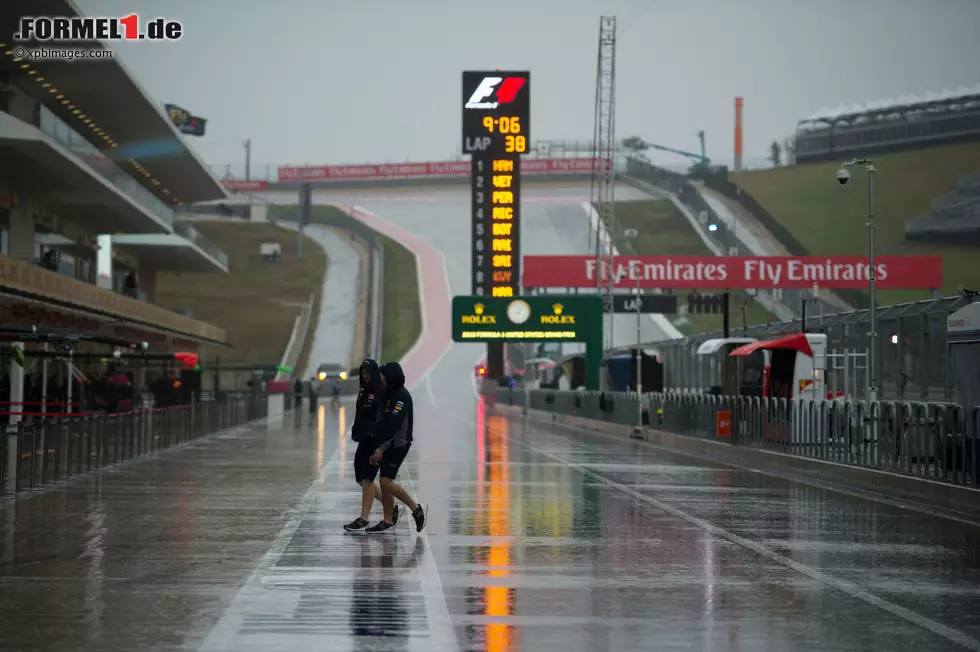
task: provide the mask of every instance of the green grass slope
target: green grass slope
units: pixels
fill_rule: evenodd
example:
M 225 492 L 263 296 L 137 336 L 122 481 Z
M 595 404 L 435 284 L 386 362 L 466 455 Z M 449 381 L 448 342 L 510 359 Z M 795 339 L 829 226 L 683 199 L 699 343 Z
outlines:
M 637 229 L 637 237 L 616 239 L 616 246 L 623 253 L 633 252 L 638 255 L 699 255 L 712 256 L 711 252 L 672 202 L 668 200 L 637 200 L 615 202 L 615 218 L 622 229 Z M 733 330 L 742 326 L 779 321 L 773 315 L 746 293 L 742 291 L 732 291 L 731 296 L 730 325 Z M 704 333 L 723 329 L 723 318 L 721 314 L 692 314 L 682 317 L 670 317 L 677 328 L 686 334 Z M 687 305 L 688 291 L 677 291 L 679 308 Z
M 944 294 L 954 294 L 960 284 L 973 288 L 980 286 L 980 252 L 977 248 L 907 242 L 903 234 L 907 220 L 928 215 L 932 198 L 951 192 L 959 175 L 980 170 L 980 143 L 965 143 L 955 145 L 884 155 L 874 158 L 877 170 L 875 177 L 876 254 L 885 255 L 936 254 L 944 257 Z M 851 181 L 842 188 L 834 178 L 840 162 L 834 162 L 731 174 L 731 180 L 749 193 L 778 220 L 814 255 L 866 255 L 868 250 L 867 209 L 867 181 L 864 171 L 854 170 Z M 879 302 L 892 303 L 927 298 L 927 291 L 894 290 L 879 292 Z

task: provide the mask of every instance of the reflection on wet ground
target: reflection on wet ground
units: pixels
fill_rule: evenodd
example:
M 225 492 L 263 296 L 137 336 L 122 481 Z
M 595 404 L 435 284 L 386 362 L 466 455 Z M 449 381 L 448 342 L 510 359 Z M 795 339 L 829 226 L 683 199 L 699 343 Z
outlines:
M 312 424 L 305 414 L 200 441 L 184 449 L 0 506 L 0 638 L 3 650 L 515 650 L 917 650 L 980 649 L 980 578 L 976 529 L 965 525 L 752 473 L 704 464 L 646 446 L 504 417 L 480 405 L 452 418 L 418 400 L 417 443 L 398 480 L 430 506 L 430 523 L 421 537 L 406 519 L 391 536 L 348 535 L 340 527 L 357 513 L 361 496 L 350 467 L 354 445 L 346 437 L 346 414 L 323 409 Z

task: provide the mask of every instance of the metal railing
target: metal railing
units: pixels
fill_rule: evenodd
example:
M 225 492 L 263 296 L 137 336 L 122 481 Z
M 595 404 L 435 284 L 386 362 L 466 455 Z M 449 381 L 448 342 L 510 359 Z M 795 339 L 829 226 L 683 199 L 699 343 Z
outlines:
M 71 418 L 58 418 L 8 426 L 0 437 L 0 497 L 36 488 L 177 445 L 221 430 L 243 424 L 265 416 L 267 411 L 267 396 L 263 394 L 246 394 L 225 397 L 220 400 L 156 409 L 141 409 L 128 412 Z
M 68 149 L 73 154 L 84 161 L 88 167 L 110 182 L 120 191 L 139 205 L 158 217 L 167 225 L 172 225 L 174 221 L 174 211 L 101 152 L 43 105 L 40 110 L 39 129 Z
M 952 401 L 956 395 L 950 364 L 947 336 L 947 316 L 974 301 L 973 296 L 958 296 L 878 307 L 877 357 L 881 396 L 887 400 Z M 723 333 L 716 331 L 683 339 L 644 344 L 661 352 L 665 367 L 665 384 L 669 389 L 703 391 L 712 386 L 721 384 L 721 370 L 718 356 L 700 356 L 695 353 L 699 345 L 709 339 L 722 337 Z M 868 310 L 830 314 L 810 313 L 805 326 L 809 332 L 827 333 L 829 353 L 865 352 L 867 348 Z M 791 321 L 731 328 L 731 335 L 767 339 L 800 332 L 804 328 L 800 319 Z M 858 377 L 858 387 L 863 387 L 865 376 Z
M 905 402 L 795 401 L 732 396 L 665 394 L 644 395 L 640 406 L 635 393 L 535 390 L 497 388 L 496 400 L 503 404 L 625 425 L 636 425 L 641 412 L 646 426 L 673 434 L 769 450 L 785 454 L 971 487 L 980 487 L 977 476 L 980 463 L 977 438 L 980 427 L 980 406 L 966 409 L 954 404 Z
M 188 223 L 178 221 L 173 224 L 174 232 L 195 244 L 226 268 L 228 265 L 228 255 L 215 244 L 206 238 L 196 229 Z

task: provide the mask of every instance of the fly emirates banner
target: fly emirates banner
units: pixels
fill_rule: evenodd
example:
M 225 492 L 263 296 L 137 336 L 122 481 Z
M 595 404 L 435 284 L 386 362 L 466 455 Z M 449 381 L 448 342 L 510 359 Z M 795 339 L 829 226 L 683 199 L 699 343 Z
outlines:
M 592 256 L 524 256 L 522 286 L 526 288 L 578 288 L 597 287 L 597 274 L 605 287 L 615 277 L 615 287 L 634 288 L 638 285 L 643 288 L 684 289 L 805 289 L 815 287 L 830 289 L 867 289 L 869 278 L 868 258 L 861 256 L 815 256 L 793 257 L 758 256 L 723 257 L 707 256 L 616 256 L 611 267 L 605 259 L 600 266 Z M 875 280 L 879 289 L 941 289 L 943 285 L 942 257 L 938 256 L 880 256 L 875 258 Z

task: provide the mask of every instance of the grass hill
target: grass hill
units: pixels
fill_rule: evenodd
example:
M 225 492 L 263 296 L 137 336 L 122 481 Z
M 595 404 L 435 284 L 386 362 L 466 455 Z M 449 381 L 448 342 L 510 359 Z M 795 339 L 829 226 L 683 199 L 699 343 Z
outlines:
M 980 171 L 980 143 L 975 142 L 883 155 L 875 158 L 875 190 L 876 253 L 883 255 L 938 254 L 944 257 L 944 295 L 955 294 L 960 285 L 972 288 L 980 287 L 980 248 L 907 242 L 904 238 L 906 221 L 929 214 L 931 199 L 950 192 L 961 174 Z M 842 188 L 834 178 L 840 162 L 804 165 L 732 174 L 730 180 L 749 193 L 813 255 L 866 255 L 868 246 L 866 174 L 856 169 L 849 184 Z M 878 293 L 880 303 L 893 303 L 927 298 L 928 292 L 891 290 Z
M 667 200 L 633 200 L 615 202 L 615 217 L 622 229 L 635 229 L 639 234 L 633 238 L 618 238 L 615 243 L 620 252 L 641 255 L 694 255 L 711 256 L 712 253 L 673 203 Z M 778 321 L 775 317 L 744 291 L 731 291 L 730 325 L 734 333 L 741 326 Z M 719 314 L 689 314 L 682 316 L 669 316 L 674 325 L 685 334 L 705 333 L 723 329 L 723 316 Z M 687 305 L 688 291 L 677 290 L 679 307 Z

